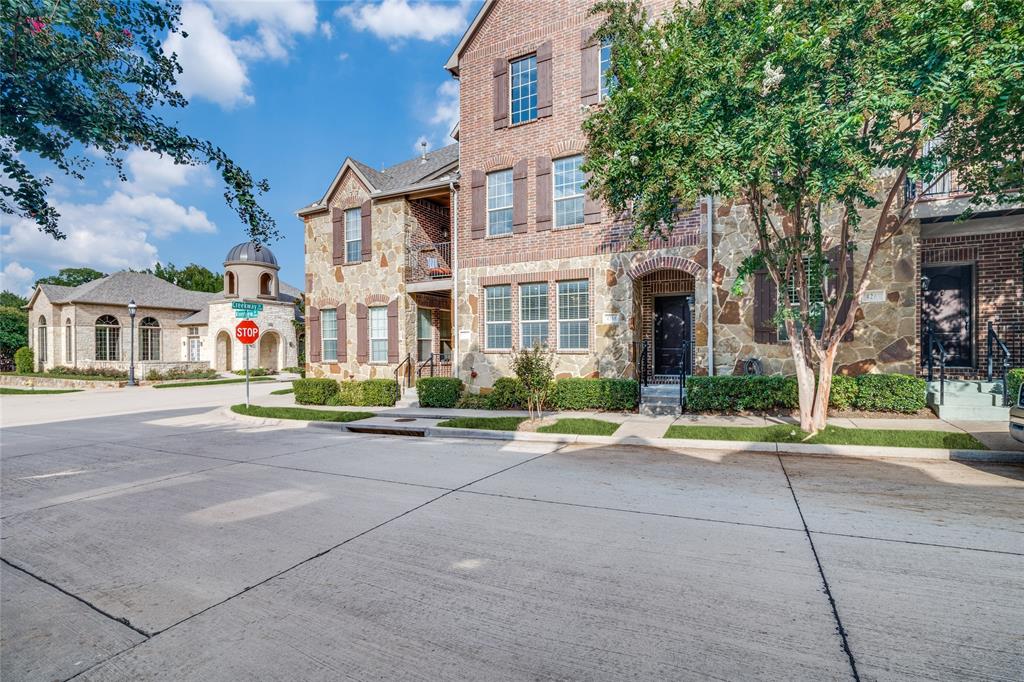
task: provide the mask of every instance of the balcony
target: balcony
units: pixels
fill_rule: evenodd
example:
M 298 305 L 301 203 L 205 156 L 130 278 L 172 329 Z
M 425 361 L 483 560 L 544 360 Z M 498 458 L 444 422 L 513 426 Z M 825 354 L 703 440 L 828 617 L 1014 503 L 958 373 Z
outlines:
M 433 242 L 424 244 L 410 244 L 407 248 L 407 266 L 405 272 L 405 280 L 407 284 L 419 285 L 409 290 L 420 291 L 442 290 L 449 289 L 452 277 L 451 254 L 451 242 Z

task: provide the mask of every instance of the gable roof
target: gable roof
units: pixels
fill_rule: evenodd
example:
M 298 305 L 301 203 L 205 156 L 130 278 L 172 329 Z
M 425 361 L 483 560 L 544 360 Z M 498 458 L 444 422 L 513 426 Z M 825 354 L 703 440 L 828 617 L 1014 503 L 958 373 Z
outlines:
M 331 196 L 339 185 L 346 170 L 351 169 L 367 187 L 372 197 L 398 193 L 434 181 L 439 181 L 457 168 L 459 157 L 459 146 L 457 142 L 427 153 L 379 170 L 350 157 L 346 159 L 338 173 L 321 199 L 296 211 L 299 216 L 325 209 Z
M 445 65 L 444 68 L 451 72 L 454 77 L 459 78 L 459 59 L 462 53 L 472 39 L 487 16 L 495 4 L 497 0 L 485 0 L 485 1 L 468 27 L 451 55 Z

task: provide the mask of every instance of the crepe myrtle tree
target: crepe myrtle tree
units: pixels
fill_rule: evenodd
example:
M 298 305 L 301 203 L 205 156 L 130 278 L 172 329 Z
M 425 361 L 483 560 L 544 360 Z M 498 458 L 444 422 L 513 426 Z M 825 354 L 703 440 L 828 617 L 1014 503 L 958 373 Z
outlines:
M 161 45 L 168 34 L 179 32 L 180 5 L 158 0 L 3 0 L 0 4 L 0 169 L 6 178 L 0 184 L 0 212 L 33 220 L 40 230 L 59 240 L 65 237 L 59 226 L 59 213 L 46 196 L 53 178 L 30 171 L 27 160 L 35 158 L 68 175 L 81 180 L 92 161 L 82 152 L 96 149 L 124 180 L 123 153 L 135 147 L 169 156 L 176 164 L 213 165 L 223 177 L 225 202 L 234 209 L 254 240 L 264 241 L 277 235 L 274 219 L 257 202 L 257 196 L 270 190 L 266 180 L 256 180 L 214 143 L 181 133 L 158 113 L 188 105 L 176 88 L 176 78 L 182 70 L 174 53 L 165 54 Z
M 905 228 L 923 191 L 904 193 L 913 182 L 930 189 L 955 169 L 958 184 L 974 194 L 973 205 L 1019 200 L 1024 130 L 1024 4 L 1018 0 L 765 1 L 707 0 L 679 4 L 659 17 L 648 16 L 639 2 L 602 2 L 593 9 L 606 18 L 593 39 L 613 41 L 611 97 L 587 119 L 589 189 L 618 211 L 629 210 L 642 237 L 666 233 L 682 208 L 693 207 L 702 195 L 717 195 L 749 212 L 752 248 L 737 270 L 736 293 L 741 294 L 755 273 L 767 271 L 777 291 L 776 322 L 785 329 L 797 371 L 801 429 L 813 434 L 825 426 L 833 369 L 840 343 L 852 330 L 878 254 Z

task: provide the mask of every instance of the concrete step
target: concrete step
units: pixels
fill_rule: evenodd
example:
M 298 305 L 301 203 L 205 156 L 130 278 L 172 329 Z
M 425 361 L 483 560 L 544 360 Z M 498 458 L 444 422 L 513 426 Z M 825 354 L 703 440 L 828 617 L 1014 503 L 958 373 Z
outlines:
M 951 405 L 947 403 L 946 405 L 933 405 L 931 409 L 942 419 L 949 421 L 1009 421 L 1009 412 L 1010 408 L 993 406 L 973 406 Z
M 680 416 L 682 412 L 677 400 L 673 402 L 642 402 L 639 409 L 641 415 L 654 417 L 659 416 Z
M 413 387 L 411 388 L 403 388 L 401 398 L 395 403 L 395 407 L 406 408 L 414 408 L 419 407 L 417 389 Z
M 942 401 L 946 406 L 953 405 L 967 407 L 985 407 L 989 406 L 998 407 L 1003 407 L 1003 397 L 1001 391 L 998 393 L 974 393 L 954 392 L 946 391 Z M 940 405 L 940 393 L 937 391 L 927 393 L 927 402 L 929 406 Z
M 947 395 L 954 394 L 1002 394 L 1003 386 L 1002 381 L 995 381 L 991 382 L 983 381 L 951 380 L 945 381 L 945 391 Z M 939 393 L 940 382 L 936 380 L 928 383 L 928 390 L 935 393 Z

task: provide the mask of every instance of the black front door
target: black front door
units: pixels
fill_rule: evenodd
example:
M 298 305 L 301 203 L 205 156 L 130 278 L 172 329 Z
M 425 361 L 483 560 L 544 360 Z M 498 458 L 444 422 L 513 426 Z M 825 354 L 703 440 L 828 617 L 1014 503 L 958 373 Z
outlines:
M 687 296 L 659 296 L 654 299 L 654 374 L 679 374 L 681 363 L 685 363 L 686 374 L 690 374 L 690 355 L 689 351 L 690 329 L 690 308 Z
M 946 366 L 967 367 L 973 366 L 973 265 L 952 265 L 922 267 L 922 347 L 925 351 L 921 362 L 926 363 L 928 332 L 930 323 L 938 340 L 949 354 Z

